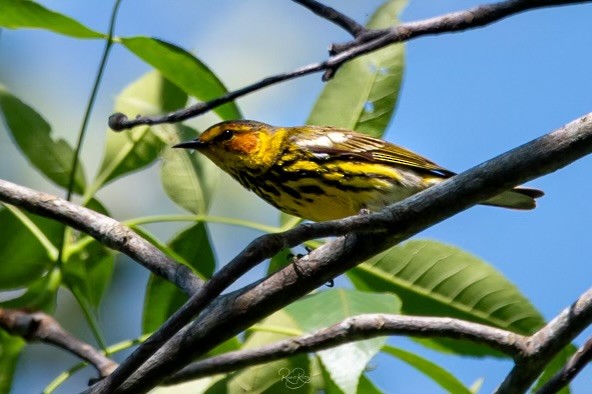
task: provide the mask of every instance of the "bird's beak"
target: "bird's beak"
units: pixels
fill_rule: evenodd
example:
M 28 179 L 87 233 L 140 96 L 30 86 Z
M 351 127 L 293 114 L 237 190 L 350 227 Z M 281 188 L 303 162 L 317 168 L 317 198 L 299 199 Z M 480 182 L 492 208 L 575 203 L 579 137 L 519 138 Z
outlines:
M 198 150 L 199 148 L 203 148 L 208 144 L 197 139 L 194 140 L 182 142 L 173 146 L 173 148 L 177 148 L 194 149 Z

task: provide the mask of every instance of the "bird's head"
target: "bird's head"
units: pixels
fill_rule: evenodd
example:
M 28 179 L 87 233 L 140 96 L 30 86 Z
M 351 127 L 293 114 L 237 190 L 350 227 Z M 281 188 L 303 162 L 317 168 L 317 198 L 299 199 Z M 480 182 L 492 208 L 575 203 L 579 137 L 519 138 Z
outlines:
M 173 148 L 180 148 L 193 149 L 205 155 L 224 171 L 233 174 L 247 168 L 253 172 L 263 172 L 273 164 L 280 152 L 283 137 L 280 129 L 264 123 L 245 120 L 236 120 L 219 123 L 205 130 L 197 139 L 177 144 Z

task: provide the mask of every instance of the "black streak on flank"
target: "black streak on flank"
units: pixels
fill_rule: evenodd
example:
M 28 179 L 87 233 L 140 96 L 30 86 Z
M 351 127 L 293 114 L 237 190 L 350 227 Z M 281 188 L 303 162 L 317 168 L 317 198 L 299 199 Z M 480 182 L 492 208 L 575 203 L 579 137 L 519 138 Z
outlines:
M 324 190 L 320 187 L 316 185 L 303 185 L 297 188 L 301 193 L 308 194 L 313 194 L 317 195 L 324 194 Z

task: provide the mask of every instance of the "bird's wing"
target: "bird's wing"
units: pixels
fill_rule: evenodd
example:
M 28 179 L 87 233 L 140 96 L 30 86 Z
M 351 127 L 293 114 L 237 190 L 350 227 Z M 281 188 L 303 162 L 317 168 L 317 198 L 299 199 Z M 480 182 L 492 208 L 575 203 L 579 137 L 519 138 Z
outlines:
M 292 142 L 296 143 L 300 148 L 308 152 L 315 157 L 322 160 L 343 159 L 362 160 L 367 162 L 378 163 L 395 166 L 405 166 L 420 170 L 436 173 L 447 177 L 454 175 L 454 173 L 419 155 L 404 148 L 364 134 L 330 127 L 314 127 L 315 133 L 300 133 L 294 137 Z

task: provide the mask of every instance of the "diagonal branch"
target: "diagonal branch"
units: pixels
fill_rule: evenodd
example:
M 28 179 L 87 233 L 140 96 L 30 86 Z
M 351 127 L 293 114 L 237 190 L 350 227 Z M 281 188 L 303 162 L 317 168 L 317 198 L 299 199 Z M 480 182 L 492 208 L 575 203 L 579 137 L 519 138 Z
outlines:
M 367 31 L 365 27 L 349 17 L 334 9 L 314 0 L 292 0 L 295 2 L 305 7 L 314 13 L 344 29 L 354 37 L 358 37 Z
M 592 0 L 509 0 L 481 6 L 469 10 L 451 13 L 420 21 L 405 23 L 389 29 L 381 30 L 367 30 L 356 39 L 346 44 L 332 46 L 329 59 L 322 62 L 310 64 L 293 71 L 272 76 L 207 102 L 198 103 L 190 107 L 174 112 L 159 116 L 139 116 L 130 120 L 126 115 L 119 113 L 113 114 L 109 119 L 109 125 L 115 132 L 141 125 L 147 125 L 177 122 L 206 113 L 212 109 L 255 91 L 275 84 L 318 72 L 325 71 L 324 80 L 329 80 L 339 67 L 350 60 L 389 45 L 410 40 L 417 37 L 454 32 L 480 27 L 493 23 L 512 15 L 530 10 L 546 7 L 584 3 Z M 297 1 L 302 4 L 312 4 L 312 1 Z
M 533 384 L 543 369 L 561 349 L 570 344 L 577 335 L 589 326 L 592 319 L 592 289 L 589 289 L 574 303 L 563 311 L 546 326 L 530 337 L 525 357 L 517 361 L 512 370 L 498 389 L 497 393 L 523 393 Z
M 16 310 L 0 308 L 0 327 L 13 335 L 17 335 L 22 337 L 28 341 L 39 341 L 51 344 L 63 349 L 86 361 L 95 367 L 99 373 L 100 377 L 105 377 L 112 373 L 117 367 L 116 363 L 102 354 L 96 349 L 90 345 L 76 338 L 62 327 L 53 317 L 42 312 L 34 312 L 30 313 L 22 310 Z
M 127 227 L 113 219 L 89 209 L 67 201 L 58 197 L 40 192 L 0 179 L 0 201 L 14 205 L 36 214 L 54 219 L 92 236 L 96 240 L 109 247 L 125 254 L 141 264 L 155 274 L 164 278 L 173 283 L 187 294 L 193 294 L 203 282 L 189 268 L 173 260 L 164 254 L 158 249 Z
M 464 339 L 487 345 L 515 357 L 523 352 L 527 337 L 508 331 L 479 324 L 451 318 L 408 316 L 380 314 L 365 314 L 348 318 L 337 324 L 310 334 L 277 342 L 260 348 L 235 351 L 193 363 L 166 380 L 166 384 L 175 384 L 215 374 L 235 371 L 242 368 L 272 361 L 304 353 L 314 352 L 354 341 L 389 335 L 407 335 L 417 337 Z
M 563 368 L 538 390 L 537 389 L 536 394 L 550 394 L 559 392 L 563 388 L 567 386 L 587 365 L 592 359 L 592 338 L 589 338 L 586 342 L 570 359 Z
M 217 301 L 195 323 L 164 345 L 186 322 L 199 313 L 224 290 L 223 282 L 229 284 L 251 267 L 260 262 L 263 256 L 271 256 L 288 245 L 284 234 L 275 234 L 256 240 L 213 278 L 158 330 L 154 337 L 141 346 L 108 378 L 91 388 L 89 392 L 123 392 L 148 390 L 196 356 L 204 353 L 214 345 L 239 332 L 250 325 L 366 259 L 475 204 L 523 182 L 554 171 L 592 152 L 592 113 L 574 121 L 558 130 L 539 138 L 376 213 L 333 222 L 306 225 L 309 231 L 329 225 L 348 224 L 351 232 L 366 231 L 370 229 L 387 231 L 346 236 L 324 245 L 299 261 L 297 273 L 291 266 L 252 286 L 240 297 L 248 297 L 242 301 L 225 298 Z M 139 368 L 158 349 L 158 355 L 143 367 Z M 132 374 L 129 382 L 117 389 Z M 227 305 L 227 310 L 213 308 L 223 308 L 219 305 Z M 267 243 L 257 243 L 265 239 Z M 193 343 L 188 337 L 195 338 Z

